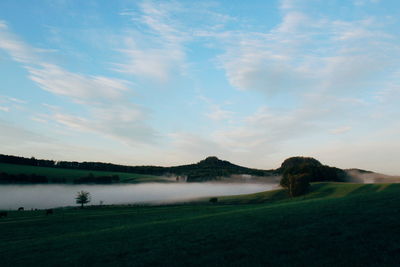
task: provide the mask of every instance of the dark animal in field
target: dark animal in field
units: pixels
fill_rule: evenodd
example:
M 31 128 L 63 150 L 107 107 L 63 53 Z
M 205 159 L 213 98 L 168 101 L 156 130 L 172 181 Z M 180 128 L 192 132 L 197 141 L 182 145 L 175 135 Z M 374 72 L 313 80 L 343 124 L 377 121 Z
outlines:
M 5 217 L 7 217 L 8 213 L 6 212 L 0 212 L 0 218 Z
M 214 197 L 212 198 L 210 198 L 209 202 L 213 203 L 217 203 L 218 202 L 218 198 Z
M 46 209 L 46 215 L 50 215 L 54 213 L 53 209 Z
M 18 211 L 24 211 L 24 207 L 20 207 L 19 206 Z

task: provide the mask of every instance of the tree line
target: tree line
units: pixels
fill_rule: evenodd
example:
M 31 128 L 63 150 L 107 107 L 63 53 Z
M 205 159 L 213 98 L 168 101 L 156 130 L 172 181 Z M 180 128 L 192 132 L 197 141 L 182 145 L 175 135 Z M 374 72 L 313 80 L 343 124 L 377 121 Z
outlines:
M 64 178 L 49 178 L 44 175 L 30 174 L 11 174 L 3 172 L 0 172 L 0 184 L 35 184 L 58 183 L 68 183 L 68 180 Z M 95 176 L 91 173 L 85 176 L 72 180 L 71 183 L 78 184 L 90 184 L 92 183 L 97 184 L 106 184 L 117 183 L 121 181 L 118 175 L 99 176 Z
M 0 183 L 5 184 L 11 184 L 9 183 L 15 184 L 34 183 L 48 183 L 49 181 L 47 177 L 42 175 L 32 174 L 9 174 L 1 171 L 0 176 Z
M 37 159 L 34 157 L 29 158 L 17 156 L 8 155 L 0 154 L 0 162 L 5 163 L 21 165 L 36 166 L 42 167 L 59 168 L 73 169 L 82 170 L 105 171 L 114 172 L 125 172 L 130 173 L 149 174 L 158 175 L 164 173 L 164 167 L 152 166 L 130 166 L 114 164 L 110 163 L 94 162 L 87 162 L 65 161 L 46 160 L 42 159 Z
M 58 161 L 38 159 L 33 157 L 29 158 L 0 154 L 0 162 L 5 163 L 34 166 L 71 169 L 100 171 L 117 172 L 131 173 L 153 175 L 165 175 L 169 174 L 180 175 L 184 175 L 187 177 L 187 181 L 197 181 L 214 180 L 218 177 L 229 176 L 233 174 L 246 174 L 258 176 L 262 176 L 271 175 L 272 171 L 267 171 L 242 167 L 231 163 L 227 161 L 220 160 L 215 157 L 209 157 L 197 163 L 185 165 L 169 167 L 153 166 L 128 166 L 109 163 L 93 162 Z

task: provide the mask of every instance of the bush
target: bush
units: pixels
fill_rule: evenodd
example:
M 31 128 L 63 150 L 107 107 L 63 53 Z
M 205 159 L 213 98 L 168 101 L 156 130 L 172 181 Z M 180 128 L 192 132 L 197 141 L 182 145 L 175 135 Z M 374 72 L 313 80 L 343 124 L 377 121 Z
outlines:
M 212 198 L 210 198 L 209 202 L 214 204 L 215 203 L 219 202 L 218 201 L 218 198 L 214 197 Z

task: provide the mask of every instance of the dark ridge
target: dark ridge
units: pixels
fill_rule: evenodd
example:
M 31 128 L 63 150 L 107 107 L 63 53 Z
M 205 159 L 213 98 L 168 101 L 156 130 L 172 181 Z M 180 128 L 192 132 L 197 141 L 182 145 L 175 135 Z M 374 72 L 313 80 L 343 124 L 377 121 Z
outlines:
M 269 176 L 273 174 L 273 170 L 261 170 L 248 168 L 240 166 L 233 164 L 228 161 L 221 160 L 214 156 L 212 156 L 200 161 L 199 163 L 166 168 L 169 172 L 174 174 L 187 176 L 187 182 L 194 182 L 203 181 L 216 180 L 222 177 L 228 177 L 235 174 L 247 174 L 257 176 Z
M 189 182 L 196 181 L 202 181 L 215 180 L 221 177 L 228 177 L 234 174 L 246 174 L 258 176 L 269 176 L 273 174 L 273 170 L 261 170 L 243 167 L 231 163 L 227 161 L 221 160 L 214 156 L 206 158 L 195 164 L 183 165 L 170 167 L 152 166 L 129 166 L 97 162 L 80 162 L 58 161 L 37 159 L 33 157 L 29 158 L 5 155 L 0 155 L 0 162 L 6 163 L 55 168 L 75 169 L 100 171 L 121 172 L 155 175 L 174 175 L 185 176 Z
M 256 176 L 267 176 L 271 177 L 283 174 L 289 170 L 296 173 L 303 173 L 305 172 L 310 174 L 310 181 L 347 181 L 349 177 L 345 171 L 355 170 L 361 173 L 374 173 L 366 170 L 354 169 L 344 170 L 337 168 L 324 165 L 314 158 L 297 156 L 286 159 L 277 170 L 265 170 L 248 168 L 233 164 L 229 161 L 221 160 L 214 156 L 208 157 L 194 164 L 167 167 L 155 166 L 130 166 L 98 162 L 80 162 L 60 161 L 37 159 L 33 157 L 27 158 L 0 154 L 0 162 L 5 163 L 55 168 L 116 172 L 121 172 L 142 174 L 155 175 L 171 175 L 184 176 L 188 182 L 216 180 L 233 175 L 237 175 L 244 174 Z M 22 181 L 29 178 L 17 178 Z M 10 175 L 6 180 L 13 179 Z

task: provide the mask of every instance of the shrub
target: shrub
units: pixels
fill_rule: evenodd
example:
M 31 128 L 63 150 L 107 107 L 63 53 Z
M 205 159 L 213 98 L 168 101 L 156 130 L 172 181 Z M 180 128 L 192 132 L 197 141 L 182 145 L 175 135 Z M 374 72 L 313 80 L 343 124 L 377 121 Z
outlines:
M 218 201 L 218 198 L 214 197 L 212 198 L 210 198 L 209 202 L 214 204 L 215 203 L 219 202 Z

